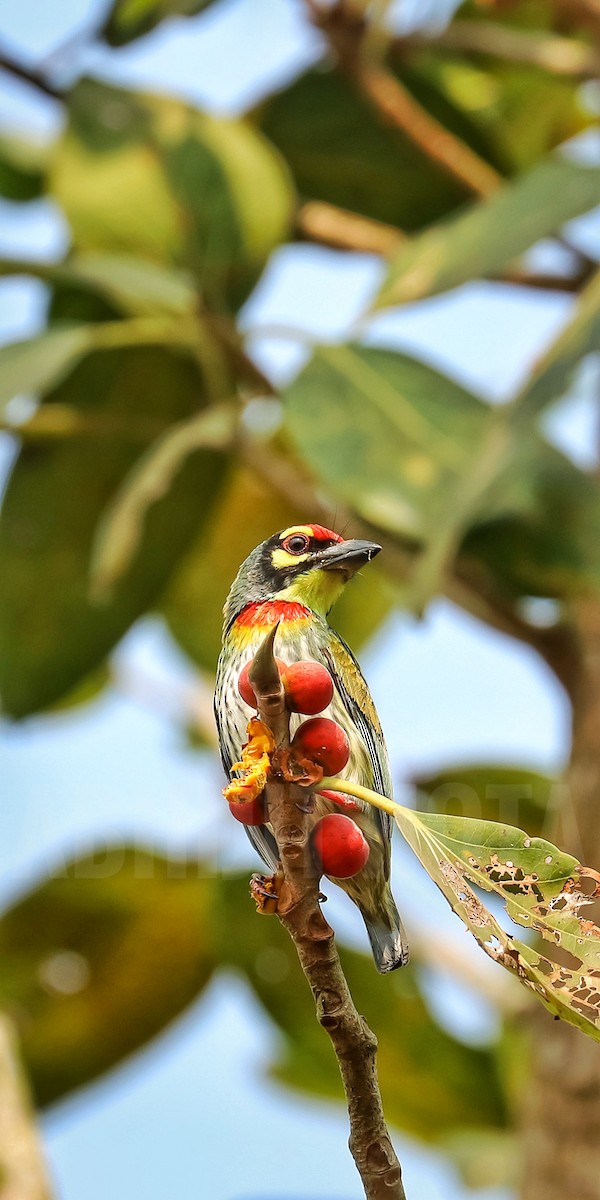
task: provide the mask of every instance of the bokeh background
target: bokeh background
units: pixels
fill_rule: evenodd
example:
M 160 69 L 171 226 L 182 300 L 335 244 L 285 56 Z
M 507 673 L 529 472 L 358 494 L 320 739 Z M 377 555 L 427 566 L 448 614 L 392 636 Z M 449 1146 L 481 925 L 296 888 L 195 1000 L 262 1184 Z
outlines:
M 553 833 L 571 741 L 573 607 L 596 587 L 598 527 L 597 301 L 579 302 L 600 250 L 597 43 L 600 21 L 592 3 L 444 2 L 348 5 L 321 31 L 300 0 L 217 0 L 213 3 L 4 0 L 0 4 L 0 324 L 3 388 L 2 477 L 9 481 L 0 526 L 1 753 L 2 1004 L 19 1031 L 57 1197 L 238 1200 L 351 1200 L 359 1196 L 333 1064 L 316 1028 L 302 980 L 275 923 L 255 918 L 244 883 L 257 861 L 223 803 L 209 707 L 220 609 L 236 566 L 258 541 L 297 516 L 381 535 L 385 553 L 354 585 L 336 623 L 359 653 L 387 734 L 398 799 L 509 819 L 533 832 Z M 330 886 L 328 906 L 358 999 L 380 1037 L 384 1096 L 411 1198 L 516 1197 L 527 1136 L 522 1112 L 532 1081 L 526 1000 L 477 949 L 410 853 L 397 842 L 394 889 L 414 943 L 414 966 L 385 980 L 375 978 L 356 911 Z M 506 487 L 476 475 L 491 416 L 529 388 L 533 377 L 546 389 L 517 430 L 522 457 Z M 341 21 L 368 64 L 399 82 L 391 120 L 335 37 Z M 570 322 L 580 320 L 577 349 L 549 382 L 540 359 Z M 391 367 L 354 349 L 344 369 L 314 347 L 349 342 L 393 351 Z M 217 406 L 218 448 L 194 450 L 195 412 Z M 475 219 L 504 181 L 509 204 L 480 227 L 450 224 Z M 249 119 L 260 134 L 189 114 Z M 367 364 L 377 402 L 353 383 Z M 424 242 L 426 227 L 441 221 L 441 242 Z M 408 133 L 397 124 L 408 95 Z M 533 1038 L 553 1033 L 547 1016 Z

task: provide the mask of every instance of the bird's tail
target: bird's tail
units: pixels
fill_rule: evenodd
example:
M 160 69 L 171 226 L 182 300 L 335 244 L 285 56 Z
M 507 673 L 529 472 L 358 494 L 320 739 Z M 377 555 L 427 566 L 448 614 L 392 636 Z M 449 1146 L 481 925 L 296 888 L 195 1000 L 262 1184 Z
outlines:
M 406 934 L 400 917 L 393 900 L 390 896 L 384 913 L 379 913 L 375 916 L 362 912 L 369 938 L 376 967 L 380 973 L 388 973 L 408 963 L 410 955 Z

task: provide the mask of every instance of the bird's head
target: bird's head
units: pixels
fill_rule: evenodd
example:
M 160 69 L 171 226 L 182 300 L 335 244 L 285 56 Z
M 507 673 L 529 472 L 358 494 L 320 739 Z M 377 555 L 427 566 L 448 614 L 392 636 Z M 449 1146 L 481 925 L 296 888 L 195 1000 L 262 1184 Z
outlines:
M 345 585 L 359 569 L 377 555 L 382 547 L 370 541 L 343 538 L 336 533 L 317 524 L 296 525 L 273 535 L 254 549 L 242 565 L 231 589 L 225 607 L 226 625 L 249 603 L 272 599 L 295 601 L 323 615 L 327 614 L 339 596 Z

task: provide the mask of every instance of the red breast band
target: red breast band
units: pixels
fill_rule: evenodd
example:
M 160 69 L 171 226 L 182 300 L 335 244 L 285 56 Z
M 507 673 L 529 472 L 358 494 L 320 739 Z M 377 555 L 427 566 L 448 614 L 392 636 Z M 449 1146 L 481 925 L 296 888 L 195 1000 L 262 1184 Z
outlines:
M 285 621 L 292 621 L 309 618 L 311 614 L 309 609 L 297 602 L 272 600 L 272 601 L 254 602 L 246 606 L 237 617 L 235 624 L 239 626 L 270 625 L 281 619 Z

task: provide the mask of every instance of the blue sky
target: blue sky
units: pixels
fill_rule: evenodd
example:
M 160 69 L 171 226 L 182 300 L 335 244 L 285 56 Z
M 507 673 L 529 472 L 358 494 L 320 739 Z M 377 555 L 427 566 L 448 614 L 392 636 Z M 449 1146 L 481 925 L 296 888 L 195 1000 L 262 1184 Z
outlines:
M 180 1022 L 145 1053 L 44 1120 L 47 1149 L 62 1200 L 120 1200 L 134 1193 L 148 1200 L 210 1196 L 212 1200 L 354 1200 L 361 1193 L 347 1149 L 342 1108 L 297 1099 L 262 1078 L 275 1044 L 275 1033 L 238 978 L 221 978 Z M 171 713 L 191 680 L 190 669 L 157 622 L 150 619 L 131 632 L 118 654 L 125 673 L 147 673 L 157 702 L 143 707 L 134 696 L 113 691 L 75 714 L 39 719 L 0 732 L 6 802 L 0 818 L 0 895 L 5 899 L 27 886 L 44 870 L 92 840 L 124 836 L 172 848 L 209 847 L 220 864 L 253 864 L 242 830 L 225 819 L 215 762 L 184 750 Z M 382 629 L 362 658 L 389 741 L 395 779 L 452 762 L 487 758 L 556 770 L 568 754 L 569 714 L 560 688 L 532 652 L 492 632 L 445 601 L 437 601 L 421 623 L 398 614 Z M 177 92 L 215 111 L 237 112 L 301 69 L 317 54 L 317 37 L 305 28 L 294 0 L 222 0 L 200 19 L 172 24 L 124 52 L 90 52 L 87 67 L 109 78 Z M 568 297 L 489 284 L 476 286 L 376 319 L 369 338 L 427 358 L 496 403 L 509 395 L 569 314 Z M 275 257 L 243 316 L 255 355 L 277 380 L 288 377 L 303 356 L 295 342 L 261 336 L 259 329 L 276 321 L 322 337 L 344 336 L 374 285 L 379 266 L 367 257 L 350 264 L 342 255 L 305 246 L 284 248 Z M 0 35 L 27 62 L 45 58 L 104 6 L 79 0 L 2 0 Z M 68 239 L 64 222 L 48 203 L 24 207 L 0 204 L 0 252 L 58 255 Z M 421 871 L 396 845 L 396 895 L 412 920 L 436 928 L 465 948 L 467 936 Z M 466 1195 L 451 1171 L 433 1155 L 398 1139 L 409 1195 L 460 1200 Z M 60 124 L 58 109 L 6 77 L 0 77 L 0 127 L 15 124 L 48 137 Z M 22 281 L 0 282 L 0 340 L 34 333 L 43 318 L 44 288 Z M 462 988 L 435 980 L 428 985 L 431 1003 L 462 1036 L 476 1040 L 490 1028 L 491 1015 Z M 592 424 L 589 390 L 584 387 L 548 424 L 552 436 L 581 462 L 589 462 Z M 363 945 L 354 910 L 339 896 L 331 901 L 332 916 L 344 939 Z M 598 239 L 598 221 L 586 222 L 574 230 L 583 239 Z

